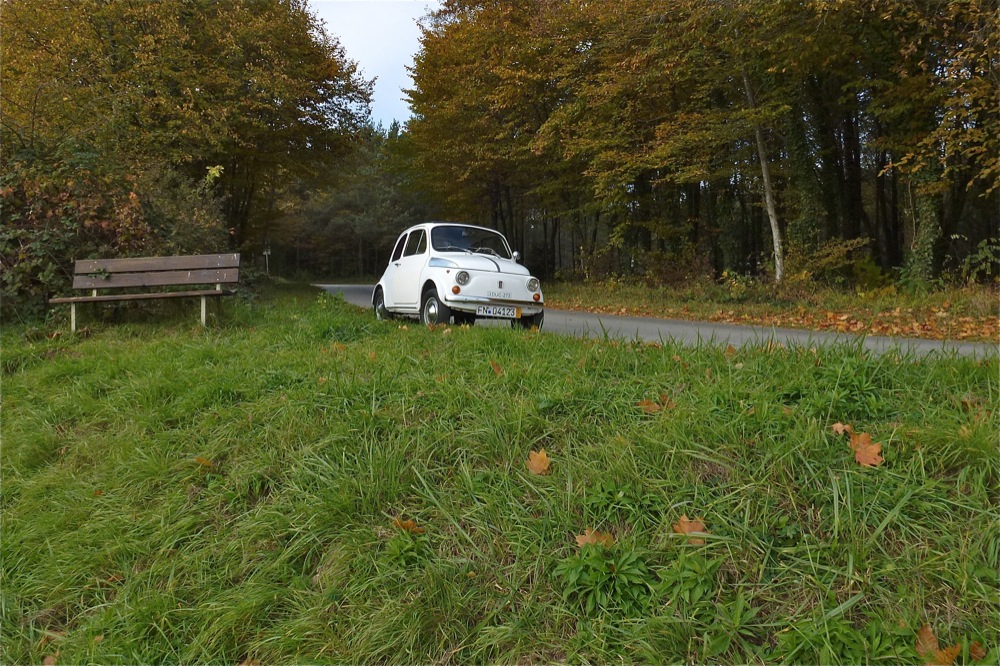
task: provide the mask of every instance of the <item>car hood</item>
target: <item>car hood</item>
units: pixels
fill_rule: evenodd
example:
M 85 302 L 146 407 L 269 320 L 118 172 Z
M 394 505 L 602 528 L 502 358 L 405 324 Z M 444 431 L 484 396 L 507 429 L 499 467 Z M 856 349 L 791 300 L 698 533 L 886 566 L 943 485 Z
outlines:
M 446 253 L 439 256 L 457 264 L 461 269 L 529 276 L 530 274 L 527 268 L 511 260 L 479 254 L 468 254 Z

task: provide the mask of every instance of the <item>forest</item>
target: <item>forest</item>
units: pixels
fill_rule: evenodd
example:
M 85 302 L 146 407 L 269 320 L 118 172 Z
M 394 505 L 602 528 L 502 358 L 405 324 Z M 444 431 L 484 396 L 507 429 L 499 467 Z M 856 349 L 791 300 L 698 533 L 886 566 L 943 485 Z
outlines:
M 994 281 L 1000 256 L 998 184 L 1000 180 L 1000 22 L 994 4 L 985 0 L 713 0 L 447 0 L 424 18 L 408 96 L 413 116 L 402 125 L 373 126 L 369 109 L 373 85 L 303 0 L 163 0 L 154 3 L 5 0 L 0 15 L 4 85 L 0 91 L 0 216 L 0 295 L 5 313 L 38 310 L 46 296 L 64 287 L 74 258 L 237 249 L 255 266 L 270 249 L 272 270 L 291 277 L 377 276 L 397 233 L 410 224 L 429 219 L 465 220 L 502 230 L 538 275 L 567 280 L 633 279 L 659 285 L 735 274 L 775 283 L 899 284 L 921 289 L 941 281 Z

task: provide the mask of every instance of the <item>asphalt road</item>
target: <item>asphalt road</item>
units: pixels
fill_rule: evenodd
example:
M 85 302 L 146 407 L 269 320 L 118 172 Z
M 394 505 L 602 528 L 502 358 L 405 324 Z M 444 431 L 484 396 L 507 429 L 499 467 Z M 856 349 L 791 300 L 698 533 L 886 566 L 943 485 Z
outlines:
M 711 344 L 741 346 L 747 343 L 766 343 L 770 341 L 787 345 L 810 347 L 845 342 L 859 344 L 868 349 L 879 352 L 896 349 L 903 353 L 925 354 L 933 351 L 954 352 L 969 356 L 982 357 L 998 354 L 998 344 L 865 336 L 844 333 L 818 332 L 758 326 L 742 326 L 704 322 L 593 314 L 584 312 L 557 310 L 546 308 L 543 331 L 581 337 L 607 337 L 622 339 L 666 342 L 672 340 L 689 344 Z M 342 293 L 346 302 L 367 308 L 371 307 L 372 285 L 344 285 L 318 284 L 317 286 L 333 294 Z M 507 323 L 500 321 L 481 321 L 475 325 L 501 326 Z

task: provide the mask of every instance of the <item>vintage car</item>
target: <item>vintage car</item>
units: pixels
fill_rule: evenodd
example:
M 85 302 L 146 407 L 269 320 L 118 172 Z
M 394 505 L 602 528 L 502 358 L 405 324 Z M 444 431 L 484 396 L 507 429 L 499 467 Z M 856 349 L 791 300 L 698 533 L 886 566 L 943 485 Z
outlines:
M 455 323 L 473 325 L 478 318 L 508 319 L 514 327 L 541 328 L 544 314 L 544 302 L 539 281 L 519 262 L 518 253 L 512 252 L 506 238 L 494 230 L 464 224 L 433 222 L 415 226 L 403 232 L 396 243 L 386 270 L 373 291 L 372 304 L 377 318 L 384 319 L 399 315 L 416 316 L 425 324 Z

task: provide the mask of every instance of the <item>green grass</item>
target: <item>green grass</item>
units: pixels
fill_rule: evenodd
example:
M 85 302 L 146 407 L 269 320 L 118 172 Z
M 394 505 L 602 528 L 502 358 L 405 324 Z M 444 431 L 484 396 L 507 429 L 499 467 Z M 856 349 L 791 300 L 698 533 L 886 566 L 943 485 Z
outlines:
M 545 288 L 546 303 L 549 307 L 590 310 L 594 312 L 786 327 L 813 330 L 827 330 L 887 336 L 998 342 L 1000 309 L 997 284 L 943 287 L 927 292 L 909 292 L 891 285 L 862 290 L 823 286 L 813 282 L 804 283 L 793 281 L 781 285 L 767 284 L 739 276 L 731 276 L 721 282 L 693 280 L 686 284 L 673 286 L 649 286 L 643 283 L 610 280 L 605 282 L 577 283 L 546 283 Z
M 874 356 L 856 347 L 810 349 L 682 347 L 477 328 L 426 329 L 414 323 L 382 322 L 333 298 L 287 288 L 258 303 L 225 303 L 223 321 L 203 331 L 187 311 L 92 324 L 90 336 L 47 336 L 19 328 L 2 331 L 2 573 L 0 607 L 3 663 L 37 663 L 58 652 L 58 663 L 243 662 L 431 663 L 666 662 L 916 662 L 915 630 L 929 622 L 944 645 L 981 643 L 998 661 L 998 369 L 997 358 Z M 884 466 L 861 469 L 831 424 L 847 422 L 884 445 Z M 690 545 L 670 528 L 682 514 L 703 519 L 710 533 L 704 545 Z M 553 458 L 551 476 L 532 476 L 524 467 L 529 451 L 541 447 Z M 574 538 L 588 527 L 614 534 L 615 546 L 578 548 Z M 675 407 L 649 415 L 636 405 L 668 394 Z M 395 518 L 412 519 L 427 532 L 416 534 L 394 527 Z

